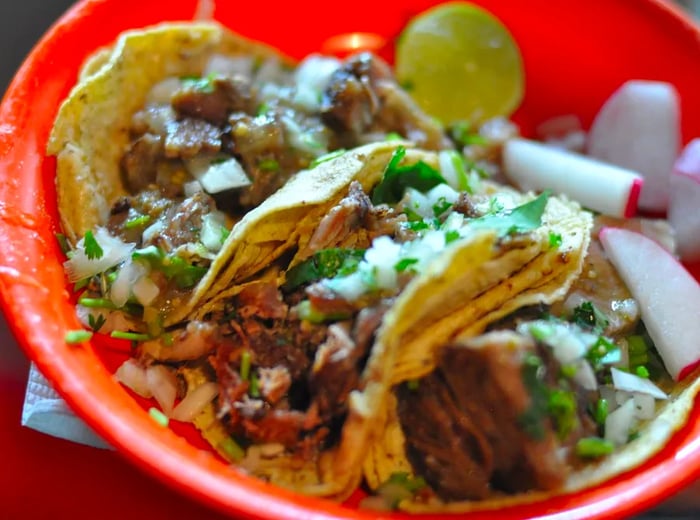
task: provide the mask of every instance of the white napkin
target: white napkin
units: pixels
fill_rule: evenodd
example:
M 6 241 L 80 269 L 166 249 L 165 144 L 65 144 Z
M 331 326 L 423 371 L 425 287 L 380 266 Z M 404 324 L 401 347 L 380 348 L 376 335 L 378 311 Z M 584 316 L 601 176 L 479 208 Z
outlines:
M 108 449 L 112 448 L 81 420 L 74 414 L 32 362 L 30 369 L 23 408 L 21 421 L 23 425 L 53 436 L 96 447 Z

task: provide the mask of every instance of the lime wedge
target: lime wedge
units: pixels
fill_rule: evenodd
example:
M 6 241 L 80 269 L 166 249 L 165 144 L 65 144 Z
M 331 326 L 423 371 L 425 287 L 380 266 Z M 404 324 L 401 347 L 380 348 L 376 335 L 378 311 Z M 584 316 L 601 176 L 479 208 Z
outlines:
M 398 39 L 396 53 L 396 73 L 398 79 L 423 110 L 447 124 L 462 120 L 477 122 L 496 116 L 509 116 L 518 106 L 522 99 L 524 88 L 524 76 L 521 54 L 512 36 L 499 20 L 483 9 L 472 4 L 461 2 L 454 2 L 441 5 L 423 12 L 411 20 Z

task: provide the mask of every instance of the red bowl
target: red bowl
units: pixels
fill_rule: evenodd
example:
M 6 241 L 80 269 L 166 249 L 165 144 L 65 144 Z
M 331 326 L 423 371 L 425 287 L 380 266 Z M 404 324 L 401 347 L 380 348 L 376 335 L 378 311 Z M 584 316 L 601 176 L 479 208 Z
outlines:
M 159 427 L 146 413 L 143 406 L 113 380 L 111 373 L 125 355 L 95 341 L 89 346 L 68 346 L 63 341 L 66 331 L 79 327 L 62 274 L 62 257 L 54 238 L 57 226 L 54 180 L 56 160 L 45 155 L 46 140 L 59 105 L 74 83 L 81 62 L 98 47 L 109 43 L 123 30 L 167 20 L 190 20 L 196 11 L 196 0 L 170 0 L 167 4 L 137 0 L 87 0 L 78 3 L 52 27 L 29 56 L 12 83 L 0 107 L 0 291 L 3 309 L 21 346 L 72 407 L 99 434 L 142 469 L 187 494 L 226 513 L 265 518 L 372 518 L 372 513 L 318 499 L 301 496 L 237 474 L 209 452 L 201 450 L 202 441 L 190 430 L 175 431 Z M 587 127 L 608 95 L 627 79 L 661 79 L 675 84 L 682 101 L 684 143 L 700 133 L 700 30 L 663 0 L 590 0 L 507 2 L 495 0 L 474 0 L 489 9 L 508 26 L 522 49 L 527 77 L 526 97 L 516 116 L 525 133 L 550 116 L 576 113 Z M 297 2 L 269 2 L 262 8 L 236 2 L 219 2 L 215 18 L 248 37 L 264 40 L 297 58 L 322 47 L 331 37 L 355 31 L 394 38 L 411 16 L 438 2 L 423 0 L 384 3 L 373 0 L 356 0 L 341 14 L 328 11 L 328 3 L 314 0 L 301 7 Z M 640 467 L 594 488 L 540 502 L 487 513 L 490 518 L 613 518 L 647 509 L 692 481 L 700 472 L 700 403 L 696 403 L 687 425 L 676 434 L 662 451 Z

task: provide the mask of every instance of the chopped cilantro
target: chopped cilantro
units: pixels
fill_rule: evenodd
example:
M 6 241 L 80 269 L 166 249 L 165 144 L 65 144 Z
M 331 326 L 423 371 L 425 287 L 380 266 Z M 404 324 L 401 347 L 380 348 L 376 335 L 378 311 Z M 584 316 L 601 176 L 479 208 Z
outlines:
M 150 222 L 151 218 L 149 215 L 142 215 L 126 221 L 124 224 L 125 229 L 131 229 L 138 228 L 144 226 Z
M 548 404 L 548 392 L 546 387 L 541 378 L 543 368 L 543 364 L 540 358 L 533 354 L 528 354 L 525 359 L 521 371 L 524 385 L 530 396 L 530 407 L 518 417 L 518 423 L 525 433 L 531 438 L 535 440 L 543 440 L 545 433 L 544 426 L 544 422 L 547 416 Z
M 229 437 L 217 445 L 218 450 L 226 454 L 229 459 L 233 461 L 239 461 L 243 459 L 245 455 L 245 451 L 243 449 L 234 439 Z
M 85 253 L 88 259 L 98 259 L 102 257 L 104 253 L 103 250 L 93 235 L 92 231 L 88 230 L 84 236 L 84 247 Z
M 439 217 L 449 210 L 453 205 L 453 204 L 447 201 L 445 197 L 440 197 L 436 203 L 432 207 L 435 217 Z
M 635 374 L 640 377 L 643 378 L 648 379 L 650 376 L 648 369 L 645 366 L 641 365 L 635 368 Z
M 548 413 L 553 419 L 556 426 L 558 438 L 561 440 L 565 439 L 575 428 L 578 422 L 576 398 L 573 392 L 561 390 L 551 390 L 548 396 Z
M 399 261 L 395 264 L 394 269 L 398 272 L 403 272 L 407 270 L 413 270 L 412 266 L 417 263 L 418 263 L 418 259 L 414 258 L 404 258 Z
M 614 444 L 611 442 L 598 437 L 590 437 L 586 438 L 583 438 L 578 441 L 575 448 L 577 456 L 584 458 L 598 458 L 611 453 L 614 451 Z
M 345 276 L 355 271 L 359 263 L 364 257 L 365 250 L 359 249 L 330 248 L 316 252 L 313 256 L 288 270 L 286 274 L 286 281 L 283 287 L 288 290 L 292 290 L 302 285 L 325 278 L 331 278 L 335 276 Z
M 431 229 L 430 224 L 426 221 L 422 219 L 417 220 L 412 220 L 408 222 L 403 224 L 408 230 L 416 232 Z
M 309 168 L 314 168 L 320 164 L 334 159 L 341 156 L 345 154 L 346 150 L 341 148 L 336 150 L 320 156 L 314 159 L 310 164 Z
M 239 372 L 242 380 L 247 381 L 250 376 L 251 360 L 250 351 L 244 350 L 241 355 Z
M 184 86 L 192 89 L 198 92 L 205 93 L 209 94 L 214 92 L 215 88 L 213 82 L 216 77 L 216 73 L 212 73 L 204 77 L 188 77 L 180 78 Z
M 594 419 L 599 426 L 604 426 L 606 420 L 609 412 L 609 404 L 606 399 L 600 398 L 596 403 L 595 407 L 592 414 Z
M 84 307 L 91 308 L 96 308 L 109 309 L 113 310 L 117 308 L 115 304 L 111 300 L 104 298 L 95 298 L 81 297 L 77 302 Z
M 62 252 L 67 256 L 70 251 L 71 253 L 71 248 L 65 235 L 61 233 L 57 233 L 56 232 L 55 237 Z
M 91 331 L 81 330 L 71 330 L 66 333 L 64 339 L 66 343 L 71 344 L 75 344 L 84 342 L 90 340 L 93 334 Z
M 563 238 L 562 240 L 562 235 L 558 233 L 550 232 L 549 235 L 549 246 L 552 250 L 553 249 L 560 247 L 562 244 Z
M 399 202 L 403 197 L 406 188 L 411 187 L 421 192 L 425 192 L 446 181 L 437 170 L 421 160 L 411 165 L 399 166 L 406 153 L 405 147 L 399 146 L 394 152 L 384 171 L 382 180 L 375 188 L 372 194 L 372 200 L 374 204 L 388 203 L 393 204 Z
M 482 145 L 488 143 L 487 139 L 482 136 L 476 131 L 473 130 L 473 125 L 466 121 L 458 121 L 452 125 L 452 126 L 449 130 L 449 134 L 452 139 L 457 145 L 462 147 L 472 145 Z
M 260 116 L 264 115 L 269 111 L 271 107 L 268 103 L 263 102 L 257 107 L 256 112 L 256 116 Z
M 220 231 L 221 235 L 220 239 L 220 243 L 223 245 L 227 239 L 230 234 L 230 230 L 223 226 L 221 226 Z
M 614 364 L 619 362 L 621 358 L 621 351 L 613 341 L 604 336 L 599 336 L 599 337 L 595 344 L 590 348 L 586 354 L 586 358 L 596 372 L 600 370 L 606 365 Z
M 268 172 L 275 172 L 280 170 L 280 166 L 278 161 L 273 159 L 266 159 L 258 163 L 258 167 L 261 171 Z
M 388 132 L 385 137 L 385 141 L 391 142 L 392 141 L 399 141 L 405 139 L 399 133 L 395 132 Z
M 562 365 L 561 368 L 561 374 L 564 378 L 571 379 L 575 376 L 577 372 L 577 368 L 576 365 L 570 364 L 566 364 L 568 365 Z
M 448 244 L 460 238 L 460 234 L 458 230 L 449 230 L 445 232 L 445 243 Z
M 329 321 L 336 321 L 348 318 L 348 314 L 341 312 L 329 314 L 325 314 L 315 309 L 309 300 L 302 300 L 296 307 L 297 314 L 300 320 L 306 321 L 317 324 L 323 323 Z
M 260 396 L 259 381 L 258 377 L 255 373 L 251 373 L 250 376 L 249 383 L 250 383 L 248 392 L 250 396 L 256 398 Z
M 169 418 L 161 411 L 154 407 L 149 408 L 149 416 L 157 422 L 161 426 L 166 428 L 169 424 Z
M 469 225 L 478 229 L 494 229 L 502 236 L 531 231 L 537 228 L 541 225 L 542 218 L 550 193 L 547 191 L 541 194 L 536 198 L 509 211 L 489 214 L 470 220 Z
M 166 255 L 162 250 L 155 246 L 148 246 L 148 247 L 136 250 L 132 254 L 133 260 L 142 260 L 148 262 L 153 269 L 160 271 L 165 275 L 168 280 L 174 280 L 177 286 L 181 289 L 186 289 L 194 286 L 206 273 L 208 269 L 205 267 L 193 265 L 181 257 L 176 255 Z
M 118 339 L 122 339 L 134 341 L 147 341 L 153 339 L 147 334 L 130 332 L 122 331 L 113 331 L 110 333 L 110 337 Z
M 105 317 L 101 314 L 98 315 L 96 319 L 93 314 L 88 314 L 88 321 L 89 325 L 94 332 L 98 332 L 101 327 L 103 326 L 106 321 Z
M 606 328 L 609 322 L 606 316 L 590 301 L 587 301 L 582 303 L 574 309 L 571 321 L 583 328 L 591 330 L 599 334 Z
M 426 488 L 427 484 L 424 478 L 419 476 L 412 476 L 406 472 L 393 472 L 383 484 L 397 484 L 409 491 L 413 493 L 421 489 Z

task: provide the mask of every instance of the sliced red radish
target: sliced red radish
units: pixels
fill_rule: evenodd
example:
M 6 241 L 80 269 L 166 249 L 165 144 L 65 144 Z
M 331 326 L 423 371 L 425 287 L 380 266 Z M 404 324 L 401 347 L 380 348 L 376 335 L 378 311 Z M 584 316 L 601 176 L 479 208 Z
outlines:
M 636 215 L 637 203 L 643 180 L 639 175 L 632 171 L 603 163 L 575 153 L 553 148 L 537 142 L 519 138 L 508 140 L 504 147 L 503 155 L 505 175 L 524 191 L 550 189 L 559 194 L 566 194 L 586 207 L 604 214 L 621 217 L 630 217 Z
M 669 176 L 680 146 L 680 111 L 678 94 L 673 86 L 664 82 L 633 80 L 625 83 L 609 98 L 596 116 L 589 133 L 588 151 L 591 156 L 612 164 L 638 172 L 644 177 L 645 182 L 640 199 L 640 208 L 652 211 L 663 211 L 667 209 L 669 192 Z
M 687 145 L 674 165 L 670 181 L 670 196 L 668 214 L 668 218 L 676 234 L 677 250 L 682 260 L 689 261 L 700 261 L 700 138 L 696 138 Z
M 672 255 L 656 242 L 639 233 L 623 229 L 606 227 L 600 231 L 599 238 L 610 260 L 626 284 L 633 297 L 639 302 L 643 321 L 669 373 L 674 379 L 679 380 L 695 367 L 700 360 L 700 285 L 690 273 Z

